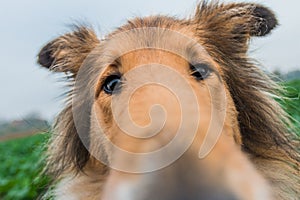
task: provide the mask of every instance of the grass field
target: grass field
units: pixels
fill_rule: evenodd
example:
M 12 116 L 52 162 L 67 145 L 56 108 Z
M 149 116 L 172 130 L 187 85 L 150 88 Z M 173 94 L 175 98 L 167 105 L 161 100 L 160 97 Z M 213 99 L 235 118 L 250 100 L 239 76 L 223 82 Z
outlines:
M 292 121 L 297 130 L 299 130 L 295 133 L 300 137 L 300 80 L 295 80 L 283 84 L 286 90 L 285 96 L 288 98 L 281 100 L 279 100 L 279 101 L 284 108 L 287 113 L 293 118 Z
M 44 142 L 47 140 L 48 136 L 47 134 L 37 134 L 29 137 L 2 142 L 0 142 L 0 199 L 5 200 L 12 200 L 25 199 L 23 200 L 36 199 L 38 194 L 42 192 L 47 182 L 48 182 L 47 177 L 38 175 L 41 173 L 43 164 L 40 158 L 41 158 L 43 150 Z
M 2 200 L 19 200 L 36 199 L 41 192 L 43 191 L 48 180 L 46 176 L 39 176 L 42 170 L 43 164 L 41 161 L 44 143 L 47 141 L 49 134 L 40 134 L 20 139 L 17 139 L 4 142 L 0 142 L 0 198 Z M 286 96 L 290 97 L 283 100 L 279 100 L 286 110 L 295 120 L 293 121 L 295 126 L 300 130 L 300 101 L 299 97 L 300 91 L 300 80 L 285 83 L 287 91 Z M 297 133 L 300 137 L 300 133 L 298 130 Z

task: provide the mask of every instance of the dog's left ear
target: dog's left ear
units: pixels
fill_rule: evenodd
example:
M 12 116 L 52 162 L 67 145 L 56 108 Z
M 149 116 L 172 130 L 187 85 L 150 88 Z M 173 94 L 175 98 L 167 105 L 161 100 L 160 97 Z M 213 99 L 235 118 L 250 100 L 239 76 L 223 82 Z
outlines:
M 278 22 L 274 13 L 269 9 L 265 7 L 258 5 L 253 5 L 251 6 L 250 7 L 251 11 L 250 14 L 251 14 L 249 26 L 251 36 L 263 36 L 269 34 L 271 30 L 277 26 L 278 24 Z
M 52 71 L 70 73 L 75 77 L 85 59 L 92 50 L 99 44 L 99 40 L 93 30 L 89 28 L 81 26 L 82 27 L 75 27 L 74 31 L 61 36 L 55 39 L 44 46 L 40 51 L 38 57 L 38 63 L 42 66 L 47 68 Z
M 194 19 L 198 25 L 198 31 L 200 34 L 206 31 L 206 37 L 214 42 L 220 46 L 233 45 L 233 48 L 237 47 L 240 50 L 247 50 L 247 43 L 251 36 L 264 36 L 270 33 L 272 29 L 276 27 L 278 24 L 276 17 L 273 12 L 269 9 L 261 5 L 249 3 L 234 3 L 228 4 L 208 3 L 205 1 L 198 6 Z

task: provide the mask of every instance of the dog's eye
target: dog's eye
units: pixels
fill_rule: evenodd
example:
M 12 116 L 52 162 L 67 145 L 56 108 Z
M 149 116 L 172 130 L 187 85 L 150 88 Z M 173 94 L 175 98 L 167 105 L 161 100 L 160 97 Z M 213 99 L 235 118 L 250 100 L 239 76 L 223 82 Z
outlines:
M 107 77 L 104 82 L 103 87 L 104 92 L 111 95 L 115 90 L 117 90 L 120 85 L 121 81 L 121 77 L 118 75 L 111 75 Z
M 203 80 L 209 77 L 212 71 L 210 67 L 207 64 L 201 63 L 197 64 L 194 65 L 190 64 L 191 75 L 197 79 L 195 80 Z

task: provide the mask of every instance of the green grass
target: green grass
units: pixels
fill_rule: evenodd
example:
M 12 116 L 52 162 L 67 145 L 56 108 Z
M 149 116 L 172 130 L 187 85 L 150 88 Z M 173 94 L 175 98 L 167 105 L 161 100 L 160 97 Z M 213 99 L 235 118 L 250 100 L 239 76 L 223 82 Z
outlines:
M 21 139 L 17 139 L 0 143 L 0 200 L 20 200 L 35 199 L 43 192 L 44 188 L 48 181 L 47 177 L 39 176 L 44 164 L 40 161 L 43 156 L 43 146 L 49 136 L 46 133 L 37 135 Z M 292 81 L 284 84 L 287 90 L 286 94 L 287 98 L 278 101 L 284 106 L 286 111 L 294 118 L 294 124 L 300 131 L 300 101 L 299 97 L 300 91 L 300 80 Z M 300 136 L 300 132 L 296 133 Z
M 0 143 L 0 199 L 7 200 L 26 199 L 36 199 L 39 194 L 43 191 L 43 189 L 48 181 L 47 177 L 39 176 L 42 170 L 43 162 L 42 164 L 41 159 L 44 143 L 47 139 L 47 135 L 43 134 L 36 135 L 21 139 L 17 139 Z
M 292 122 L 296 129 L 296 133 L 299 137 L 300 135 L 300 80 L 296 80 L 288 82 L 287 82 L 282 85 L 286 88 L 285 96 L 287 97 L 280 100 L 279 101 L 285 110 L 292 118 Z

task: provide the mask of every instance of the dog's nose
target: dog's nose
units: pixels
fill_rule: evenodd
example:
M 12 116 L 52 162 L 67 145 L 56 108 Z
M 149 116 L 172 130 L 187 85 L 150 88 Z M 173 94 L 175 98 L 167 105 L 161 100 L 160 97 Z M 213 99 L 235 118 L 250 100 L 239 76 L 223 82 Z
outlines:
M 195 165 L 196 161 L 194 162 L 192 158 L 190 161 L 184 156 L 171 165 L 165 168 L 158 171 L 143 175 L 144 176 L 140 184 L 145 186 L 143 188 L 147 188 L 136 192 L 137 196 L 134 200 L 158 199 L 165 200 L 238 200 L 235 194 L 227 188 L 224 187 L 219 180 L 213 178 L 205 173 L 208 169 L 203 168 Z
M 238 200 L 235 194 L 227 188 L 222 185 L 220 181 L 211 177 L 207 171 L 208 169 L 194 165 L 200 160 L 194 160 L 186 155 L 184 156 L 171 165 L 160 170 L 148 173 L 140 174 L 133 174 L 112 170 L 107 184 L 105 187 L 104 200 L 153 200 L 151 199 L 160 200 Z
M 229 140 L 226 140 L 226 136 L 221 136 L 220 141 L 208 156 L 202 159 L 198 159 L 198 145 L 193 145 L 179 158 L 165 167 L 149 172 L 129 173 L 122 171 L 111 169 L 110 175 L 104 188 L 104 196 L 103 200 L 150 200 L 154 199 L 163 200 L 252 200 L 267 200 L 272 199 L 270 195 L 268 185 L 237 147 L 231 144 Z M 137 164 L 140 168 L 148 169 L 148 165 L 152 165 L 159 160 L 143 159 L 138 158 L 131 160 L 124 158 L 117 155 L 115 159 L 120 161 L 123 165 L 135 168 Z M 167 151 L 162 153 L 161 158 L 168 159 L 171 153 Z

